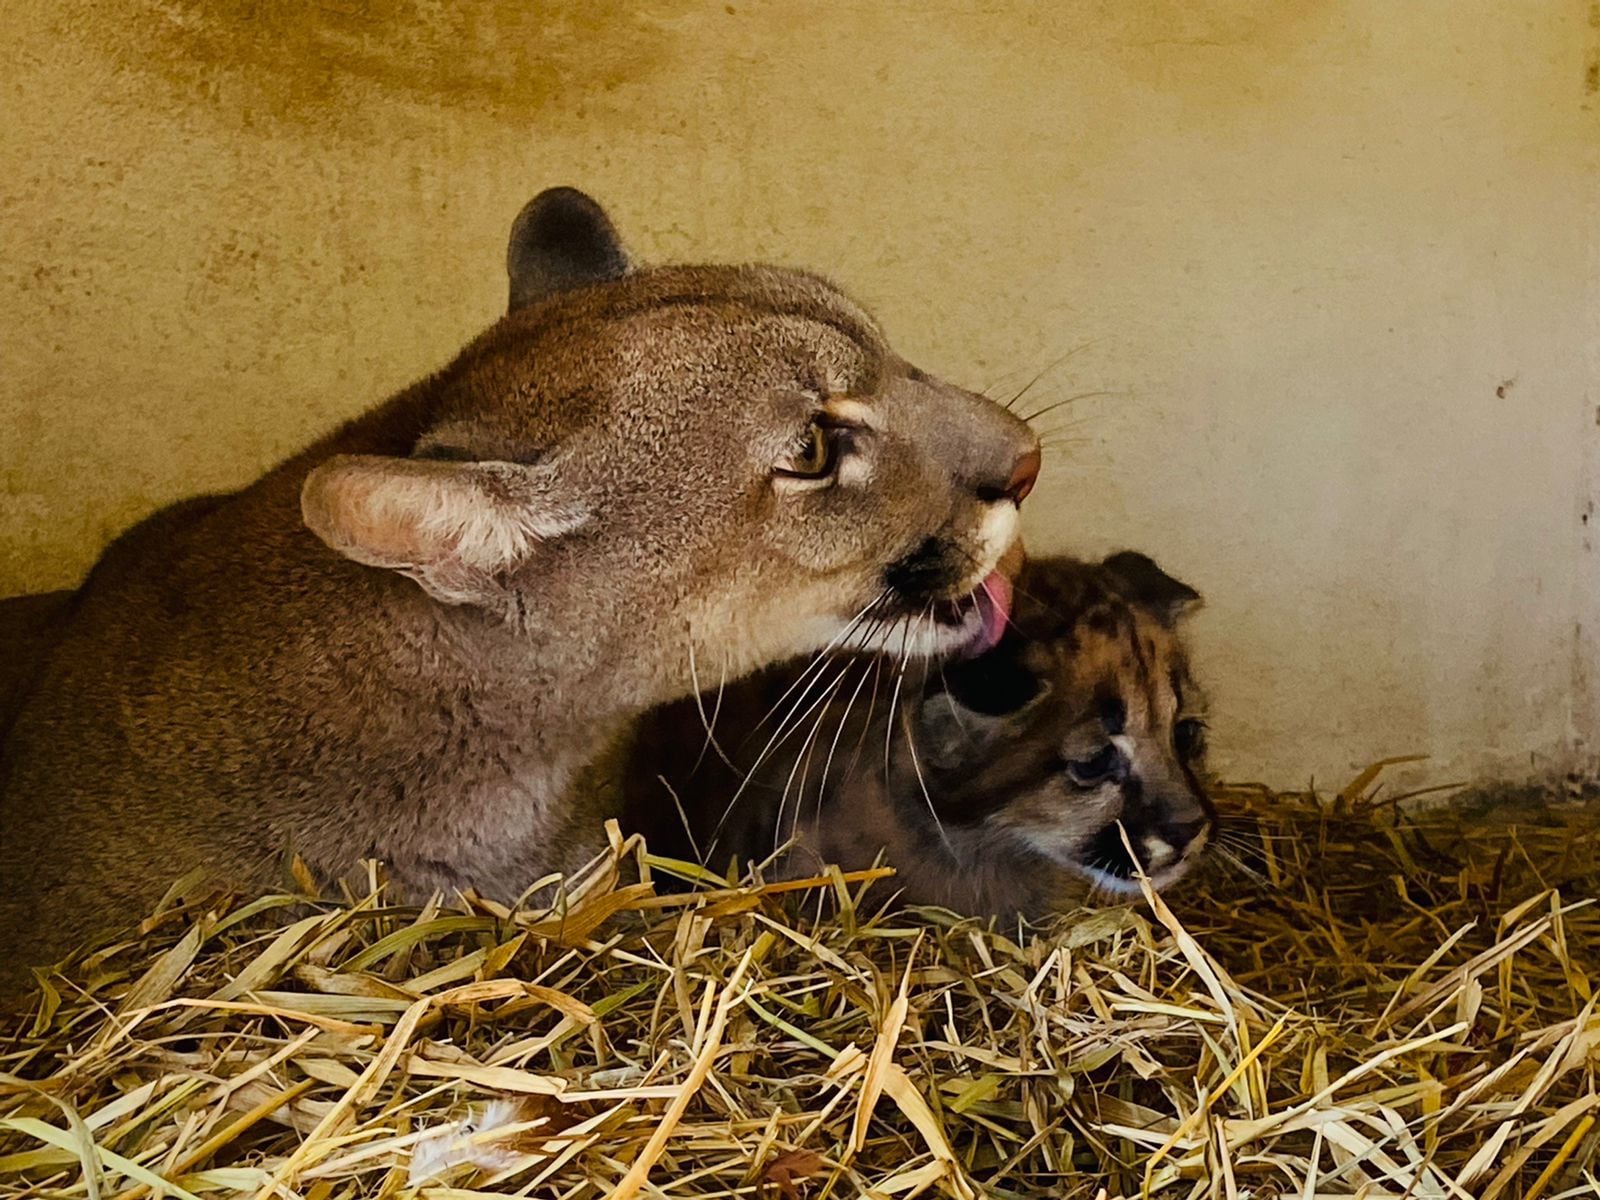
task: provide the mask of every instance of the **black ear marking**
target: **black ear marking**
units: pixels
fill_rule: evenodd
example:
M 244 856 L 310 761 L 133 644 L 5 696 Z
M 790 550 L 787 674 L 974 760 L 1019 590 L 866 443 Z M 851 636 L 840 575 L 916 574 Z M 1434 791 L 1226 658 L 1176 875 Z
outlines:
M 631 263 L 609 218 L 599 204 L 582 192 L 568 186 L 544 190 L 525 205 L 513 223 L 508 244 L 509 310 L 513 311 L 556 293 L 620 278 L 631 270 Z
M 1127 601 L 1151 611 L 1163 622 L 1170 625 L 1201 601 L 1200 593 L 1167 574 L 1148 556 L 1134 551 L 1122 551 L 1106 558 L 1101 564 L 1102 569 Z
M 1038 696 L 1043 687 L 1042 681 L 1021 661 L 1021 640 L 1009 634 L 998 647 L 979 657 L 949 664 L 933 678 L 940 683 L 953 701 L 969 712 L 992 717 L 1006 716 L 1020 711 Z

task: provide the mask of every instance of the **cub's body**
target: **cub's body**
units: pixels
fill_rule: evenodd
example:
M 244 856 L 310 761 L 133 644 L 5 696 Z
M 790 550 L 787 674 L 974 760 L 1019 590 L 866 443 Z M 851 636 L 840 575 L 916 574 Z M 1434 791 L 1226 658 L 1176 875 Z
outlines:
M 1199 597 L 1139 554 L 1120 554 L 1098 564 L 1048 558 L 1029 562 L 1019 577 L 1008 630 L 997 647 L 978 658 L 906 667 L 884 658 L 777 670 L 713 696 L 667 706 L 644 719 L 629 778 L 630 816 L 661 852 L 723 868 L 730 858 L 761 862 L 780 875 L 811 874 L 833 863 L 853 870 L 887 862 L 902 900 L 984 915 L 1039 916 L 1059 910 L 1095 887 L 1114 892 L 1132 891 L 1138 870 L 1163 887 L 1182 875 L 1206 845 L 1215 817 L 1198 776 L 1204 748 L 1200 699 L 1175 622 Z M 680 799 L 684 816 L 656 799 L 664 791 Z

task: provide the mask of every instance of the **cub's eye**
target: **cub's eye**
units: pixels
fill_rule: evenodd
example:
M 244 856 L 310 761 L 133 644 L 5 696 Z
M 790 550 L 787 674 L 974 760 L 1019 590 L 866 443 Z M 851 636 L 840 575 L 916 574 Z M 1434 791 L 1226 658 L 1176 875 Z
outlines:
M 1174 746 L 1180 756 L 1186 760 L 1196 758 L 1205 751 L 1205 723 L 1197 718 L 1185 718 L 1176 722 L 1173 729 L 1173 738 Z
M 1120 755 L 1115 746 L 1108 744 L 1089 758 L 1065 762 L 1064 769 L 1070 780 L 1080 786 L 1092 786 L 1105 781 L 1114 775 L 1121 765 Z
M 814 421 L 808 428 L 799 445 L 786 456 L 776 467 L 779 474 L 802 479 L 821 479 L 830 474 L 834 465 L 835 454 L 830 431 Z

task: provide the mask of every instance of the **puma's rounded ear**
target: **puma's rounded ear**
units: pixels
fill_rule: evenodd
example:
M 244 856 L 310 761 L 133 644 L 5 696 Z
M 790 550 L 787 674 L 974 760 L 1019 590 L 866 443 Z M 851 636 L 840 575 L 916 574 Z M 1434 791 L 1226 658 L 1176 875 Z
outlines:
M 1149 610 L 1169 626 L 1201 603 L 1201 596 L 1197 591 L 1165 573 L 1148 556 L 1132 551 L 1124 551 L 1107 557 L 1100 566 L 1110 578 L 1117 591 L 1129 602 Z
M 524 206 L 513 224 L 508 245 L 509 307 L 512 311 L 556 293 L 620 278 L 629 272 L 632 265 L 611 222 L 599 204 L 582 192 L 566 186 L 543 191 Z
M 559 501 L 553 469 L 500 462 L 452 462 L 372 456 L 336 456 L 312 470 L 302 488 L 301 505 L 304 524 L 331 548 L 357 562 L 407 573 L 438 599 L 450 603 L 486 602 L 501 591 L 497 576 L 524 560 L 539 542 L 559 536 L 584 523 L 583 508 Z

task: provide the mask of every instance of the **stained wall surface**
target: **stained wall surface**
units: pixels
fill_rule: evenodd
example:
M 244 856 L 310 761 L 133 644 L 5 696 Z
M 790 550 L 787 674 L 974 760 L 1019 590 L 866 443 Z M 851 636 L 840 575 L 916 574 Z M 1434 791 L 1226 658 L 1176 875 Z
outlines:
M 12 0 L 4 18 L 0 160 L 0 594 L 71 584 L 114 532 L 167 499 L 240 484 L 313 435 L 440 363 L 501 310 L 503 234 L 520 203 L 540 186 L 574 182 L 604 199 L 645 259 L 773 259 L 826 269 L 878 311 L 903 349 L 931 370 L 1008 395 L 1038 376 L 1023 402 L 1046 413 L 1049 468 L 1027 516 L 1034 549 L 1143 547 L 1208 597 L 1196 627 L 1221 767 L 1234 776 L 1334 783 L 1381 754 L 1430 753 L 1420 778 L 1539 776 L 1587 765 L 1595 722 L 1600 583 L 1589 541 L 1600 378 L 1600 6 L 1556 0 L 1140 0 L 749 3 L 557 0 L 440 5 L 413 0 Z

